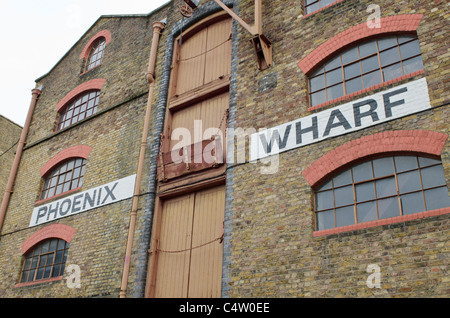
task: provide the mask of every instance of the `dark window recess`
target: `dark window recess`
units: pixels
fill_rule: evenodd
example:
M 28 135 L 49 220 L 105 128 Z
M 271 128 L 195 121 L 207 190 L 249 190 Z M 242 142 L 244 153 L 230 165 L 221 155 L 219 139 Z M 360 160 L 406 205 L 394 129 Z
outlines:
M 58 123 L 57 130 L 63 129 L 96 113 L 99 101 L 100 95 L 100 91 L 92 91 L 85 94 L 78 98 L 68 106 L 64 108 L 60 114 Z
M 60 194 L 82 186 L 82 182 L 85 170 L 86 160 L 81 158 L 72 159 L 63 163 L 49 173 L 45 180 L 41 194 L 40 199 L 42 200 L 53 197 Z
M 327 62 L 316 69 L 309 79 L 310 95 L 310 104 L 313 106 L 380 84 L 423 69 L 423 66 L 420 49 L 419 42 L 416 36 L 410 35 L 400 35 L 381 38 L 362 43 L 347 50 Z
M 38 245 L 31 251 L 26 254 L 22 269 L 20 280 L 19 282 L 22 283 L 32 282 L 42 280 L 63 276 L 69 247 L 70 244 L 63 240 L 54 238 L 56 239 L 49 239 L 44 241 Z
M 316 231 L 360 223 L 448 207 L 450 206 L 450 201 L 442 164 L 440 160 L 415 156 L 391 156 L 371 160 L 357 165 L 332 177 L 315 192 Z
M 104 50 L 106 45 L 106 41 L 103 37 L 102 39 L 96 41 L 93 47 L 90 52 L 86 62 L 85 72 L 86 72 L 95 67 L 100 65 L 102 62 L 104 54 Z

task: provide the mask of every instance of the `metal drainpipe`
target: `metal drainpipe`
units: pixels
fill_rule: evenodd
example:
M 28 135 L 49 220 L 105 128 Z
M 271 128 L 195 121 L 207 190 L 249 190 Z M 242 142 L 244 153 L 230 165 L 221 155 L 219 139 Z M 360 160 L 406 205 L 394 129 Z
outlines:
M 14 161 L 11 169 L 10 174 L 3 198 L 2 203 L 0 210 L 0 231 L 2 228 L 7 208 L 8 207 L 11 195 L 13 193 L 13 189 L 19 165 L 21 160 L 23 149 L 25 145 L 33 113 L 42 89 L 42 86 L 41 86 L 32 90 L 32 98 L 29 109 L 25 124 L 22 131 L 18 144 Z
M 148 134 L 150 122 L 155 79 L 154 75 L 157 53 L 161 31 L 165 28 L 165 22 L 155 22 L 153 25 L 153 36 L 147 76 L 147 79 L 149 83 L 149 93 L 142 136 L 135 187 L 132 205 L 132 209 L 130 215 L 130 220 L 126 252 L 123 268 L 123 273 L 120 294 L 120 298 L 126 298 L 131 256 L 135 230 L 141 183 Z

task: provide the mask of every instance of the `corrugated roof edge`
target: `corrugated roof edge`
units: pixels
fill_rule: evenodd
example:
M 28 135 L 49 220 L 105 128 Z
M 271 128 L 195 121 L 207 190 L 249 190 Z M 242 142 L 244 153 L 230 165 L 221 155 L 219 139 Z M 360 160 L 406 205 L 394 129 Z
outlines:
M 156 9 L 147 14 L 140 14 L 108 15 L 101 15 L 92 25 L 80 38 L 79 40 L 75 42 L 72 46 L 50 70 L 45 74 L 41 76 L 35 80 L 36 84 L 38 82 L 50 74 L 56 67 L 68 54 L 91 30 L 101 19 L 108 18 L 129 18 L 144 17 L 148 17 L 156 13 L 164 8 L 170 4 L 173 0 L 170 0 Z

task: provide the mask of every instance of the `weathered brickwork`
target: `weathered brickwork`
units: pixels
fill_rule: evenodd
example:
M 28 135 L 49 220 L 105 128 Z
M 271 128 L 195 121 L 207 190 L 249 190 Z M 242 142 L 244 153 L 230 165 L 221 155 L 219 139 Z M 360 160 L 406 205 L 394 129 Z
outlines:
M 57 154 L 72 147 L 91 148 L 88 154 L 81 192 L 132 175 L 136 172 L 145 111 L 148 97 L 148 83 L 146 78 L 152 35 L 151 23 L 161 18 L 162 12 L 157 11 L 154 15 L 130 16 L 102 16 L 57 64 L 49 73 L 37 80 L 37 85 L 43 85 L 42 93 L 36 106 L 11 199 L 2 229 L 0 241 L 0 297 L 118 297 L 120 289 L 131 207 L 131 199 L 126 200 L 28 229 L 31 213 L 37 204 L 43 182 L 41 174 L 48 166 L 60 160 Z M 18 285 L 23 260 L 22 245 L 36 233 L 54 224 L 63 224 L 75 230 L 66 263 L 66 268 L 71 265 L 78 265 L 81 271 L 81 288 L 67 288 L 66 279 L 22 286 Z M 59 109 L 80 91 L 75 88 L 96 87 L 85 83 L 99 83 L 96 88 L 101 88 L 101 94 L 96 114 L 61 131 L 56 131 Z M 102 30 L 109 30 L 112 40 L 107 44 L 102 64 L 84 74 L 80 55 L 87 43 Z M 146 192 L 147 179 L 143 178 L 142 192 Z
M 22 128 L 8 119 L 0 115 L 0 134 L 1 138 L 0 143 L 0 205 L 3 199 L 3 195 L 5 191 L 10 173 L 10 170 L 13 163 L 15 152 L 21 134 Z
M 325 61 L 336 48 L 324 45 L 333 38 L 350 41 L 346 30 L 360 30 L 372 13 L 366 10 L 372 1 L 340 0 L 316 12 L 305 15 L 302 0 L 289 1 L 263 1 L 263 32 L 273 45 L 273 65 L 264 71 L 259 71 L 249 32 L 233 20 L 229 116 L 228 128 L 255 129 L 270 128 L 321 112 L 358 99 L 425 78 L 431 107 L 403 117 L 286 151 L 277 156 L 279 169 L 274 173 L 261 173 L 267 162 L 250 162 L 249 140 L 245 146 L 244 161 L 229 162 L 226 172 L 226 188 L 222 275 L 222 297 L 448 297 L 450 290 L 448 273 L 450 208 L 428 211 L 411 218 L 397 218 L 384 223 L 374 223 L 332 231 L 315 231 L 314 188 L 325 178 L 355 162 L 384 152 L 438 155 L 442 161 L 447 187 L 450 183 L 449 115 L 450 57 L 448 19 L 449 3 L 423 1 L 384 1 L 380 2 L 381 22 L 394 24 L 380 28 L 386 32 L 407 31 L 418 36 L 424 70 L 389 82 L 372 89 L 312 108 L 309 102 L 308 74 L 319 61 Z M 126 297 L 144 297 L 146 293 L 153 220 L 157 200 L 156 161 L 160 151 L 160 135 L 164 130 L 175 39 L 182 32 L 221 9 L 213 0 L 202 0 L 191 18 L 182 18 L 178 8 L 183 0 L 174 0 L 148 15 L 101 17 L 48 73 L 36 81 L 43 87 L 33 118 L 12 195 L 0 235 L 0 297 L 119 297 L 124 261 L 130 263 Z M 149 89 L 147 71 L 153 32 L 152 23 L 165 19 L 165 28 L 161 33 L 156 59 L 154 92 L 131 258 L 125 260 L 132 200 L 128 199 L 38 226 L 29 228 L 31 213 L 37 205 L 43 183 L 42 173 L 64 156 L 64 150 L 75 147 L 87 157 L 82 192 L 136 173 Z M 81 288 L 68 288 L 67 278 L 36 284 L 17 286 L 23 260 L 23 252 L 39 241 L 39 235 L 69 238 L 71 243 L 66 266 L 77 265 L 81 268 Z M 84 87 L 102 87 L 97 114 L 57 132 L 58 111 Z M 103 64 L 87 72 L 83 68 L 83 58 L 90 43 L 100 33 L 108 36 Z M 228 0 L 223 1 L 251 25 L 254 20 L 254 0 Z M 379 288 L 368 288 L 369 265 L 378 265 L 381 279 Z M 383 135 L 387 138 L 377 150 L 366 151 L 361 144 L 375 145 Z M 342 166 L 334 166 L 337 160 L 342 160 Z M 340 158 L 332 157 L 336 148 Z M 362 38 L 360 33 L 353 40 Z
M 230 169 L 227 195 L 232 208 L 227 211 L 226 230 L 228 234 L 226 279 L 228 283 L 223 296 L 235 297 L 447 297 L 450 289 L 448 277 L 448 208 L 444 215 L 322 236 L 314 237 L 313 190 L 302 174 L 309 166 L 338 147 L 352 141 L 386 131 L 421 129 L 448 135 L 449 128 L 448 117 L 448 74 L 450 50 L 444 39 L 448 35 L 446 5 L 427 2 L 383 1 L 380 5 L 382 18 L 399 15 L 424 14 L 417 31 L 426 72 L 400 82 L 405 83 L 426 76 L 432 109 L 397 120 L 286 152 L 279 155 L 279 172 L 271 175 L 263 175 L 258 172 L 263 163 L 238 165 Z M 308 79 L 297 64 L 322 44 L 342 32 L 366 21 L 370 14 L 366 10 L 371 1 L 341 1 L 323 10 L 304 17 L 300 1 L 270 1 L 263 4 L 265 34 L 273 43 L 274 67 L 258 73 L 247 42 L 248 34 L 242 33 L 242 39 L 239 43 L 236 102 L 234 127 L 269 128 L 316 113 L 308 109 Z M 370 274 L 366 271 L 369 264 L 377 264 L 381 271 L 381 288 L 368 289 L 366 281 Z M 449 141 L 446 140 L 441 156 L 448 186 L 450 182 Z M 239 1 L 239 10 L 244 20 L 252 20 L 252 1 Z M 364 93 L 360 98 L 397 86 L 398 82 Z M 339 101 L 325 106 L 317 112 L 343 103 Z M 269 78 L 278 78 L 269 85 L 265 84 Z

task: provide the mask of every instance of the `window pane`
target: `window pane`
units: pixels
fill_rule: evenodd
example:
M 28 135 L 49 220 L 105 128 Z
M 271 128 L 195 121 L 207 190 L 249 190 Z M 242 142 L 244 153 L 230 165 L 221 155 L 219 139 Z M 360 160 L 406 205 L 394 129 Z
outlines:
M 360 45 L 359 47 L 361 59 L 367 56 L 372 54 L 377 53 L 377 46 L 375 41 L 371 41 Z
M 72 183 L 69 182 L 64 184 L 63 192 L 66 192 L 70 190 L 70 184 Z
M 316 213 L 317 221 L 317 230 L 323 230 L 333 228 L 335 227 L 334 216 L 334 211 L 332 210 L 328 210 L 330 211 L 327 211 Z
M 47 259 L 47 255 L 41 255 L 39 262 L 38 267 L 44 267 L 46 265 Z
M 328 100 L 332 100 L 339 97 L 343 96 L 343 84 L 340 84 L 329 88 L 327 88 Z
M 341 60 L 340 56 L 337 56 L 325 64 L 325 71 L 329 71 L 338 67 L 341 67 Z
M 315 93 L 311 94 L 311 104 L 312 106 L 321 104 L 327 101 L 326 98 L 326 92 L 325 90 Z
M 447 187 L 440 187 L 442 188 L 437 188 L 430 190 L 425 191 L 425 197 L 427 208 L 427 210 L 431 210 L 449 207 L 450 205 L 450 201 L 447 189 Z
M 28 273 L 29 273 L 28 271 L 24 271 L 21 276 L 20 284 L 21 283 L 27 282 Z
M 44 278 L 49 278 L 50 276 L 51 271 L 52 267 L 50 266 L 46 267 L 45 268 L 43 278 L 46 279 Z
M 445 175 L 444 173 L 443 166 L 441 165 L 436 165 L 438 166 L 434 166 L 426 168 L 421 169 L 421 172 L 423 188 L 425 189 L 438 186 L 446 185 Z
M 321 7 L 322 8 L 335 2 L 337 0 L 322 0 L 320 1 Z
M 58 264 L 62 262 L 63 256 L 63 250 L 61 251 L 56 252 L 55 261 L 54 260 L 55 264 Z
M 36 274 L 36 269 L 32 269 L 29 273 L 28 280 L 26 281 L 30 282 L 34 280 L 35 272 Z
M 379 198 L 396 195 L 397 193 L 397 188 L 395 180 L 395 176 L 390 178 L 382 179 L 376 181 L 376 186 L 377 198 Z
M 316 11 L 321 8 L 320 7 L 319 2 L 316 3 L 306 7 L 306 14 L 308 14 Z
M 370 221 L 377 220 L 377 213 L 376 204 L 373 200 L 373 202 L 369 202 L 360 204 L 357 205 L 357 213 L 358 223 L 366 222 Z
M 391 157 L 385 157 L 387 158 L 382 158 L 373 160 L 373 164 L 374 174 L 375 178 L 377 178 L 394 174 L 394 167 L 393 158 Z
M 374 71 L 376 72 L 369 73 L 363 76 L 364 86 L 365 88 L 373 86 L 381 83 L 382 82 L 381 73 L 380 71 Z
M 346 85 L 346 94 L 350 94 L 357 91 L 362 90 L 363 88 L 362 78 L 361 77 L 357 77 L 357 78 L 347 81 L 345 85 Z
M 394 46 L 397 45 L 397 40 L 396 36 L 390 36 L 392 37 L 387 37 L 380 39 L 378 39 L 378 46 L 380 51 L 381 51 Z
M 342 72 L 341 68 L 339 68 L 337 69 L 326 73 L 326 80 L 327 86 L 331 86 L 335 84 L 339 83 L 343 81 L 342 76 Z
M 320 74 L 323 74 L 324 72 L 324 67 L 322 66 L 318 68 L 313 72 L 315 73 L 312 73 L 311 77 L 314 77 Z
M 30 269 L 31 268 L 36 268 L 37 266 L 37 265 L 39 258 L 40 257 L 37 256 L 33 257 L 31 265 Z
M 43 276 L 44 268 L 39 268 L 37 269 L 36 278 L 34 279 L 39 280 L 43 278 Z
M 53 264 L 54 257 L 54 253 L 50 254 L 49 254 L 47 259 L 47 263 L 45 264 L 49 265 Z
M 331 189 L 330 191 L 320 192 L 316 194 L 316 203 L 317 205 L 316 210 L 321 211 L 319 210 L 323 210 L 333 208 L 333 192 Z
M 64 240 L 60 240 L 58 241 L 57 250 L 60 250 L 65 248 L 65 242 Z
M 345 186 L 347 187 L 337 188 L 334 190 L 335 198 L 335 206 L 338 207 L 346 205 L 353 204 L 354 203 L 353 188 L 352 186 Z
M 338 227 L 350 225 L 355 224 L 354 211 L 354 207 L 352 206 L 336 209 L 336 227 Z
M 419 165 L 420 167 L 424 167 L 436 164 L 440 164 L 441 162 L 442 161 L 430 158 L 422 157 L 418 157 Z
M 358 184 L 360 185 L 355 185 L 356 201 L 357 202 L 361 202 L 365 201 L 374 200 L 375 198 L 375 190 L 374 183 L 372 182 L 367 182 L 369 183 Z
M 416 36 L 410 35 L 398 35 L 398 43 L 401 44 L 416 38 Z
M 365 73 L 375 70 L 379 68 L 379 64 L 378 55 L 377 57 L 376 55 L 363 60 L 362 61 L 362 72 Z
M 358 165 L 352 168 L 353 172 L 353 178 L 355 183 L 371 179 L 373 178 L 372 167 L 371 163 L 370 161 Z
M 357 62 L 344 67 L 344 74 L 346 79 L 349 79 L 361 75 L 361 66 L 359 62 Z
M 420 55 L 421 52 L 420 51 L 419 41 L 417 40 L 415 40 L 404 44 L 400 46 L 400 50 L 402 59 L 406 59 L 417 55 Z
M 403 64 L 404 74 L 408 74 L 424 69 L 424 68 L 421 56 L 416 57 L 402 62 L 404 63 Z
M 412 156 L 398 156 L 394 157 L 396 169 L 397 173 L 418 168 L 417 159 L 416 157 Z
M 419 172 L 418 170 L 413 170 L 415 171 L 406 172 L 398 175 L 398 179 L 399 193 L 405 193 L 414 191 L 421 190 L 421 186 Z
M 53 271 L 51 276 L 53 277 L 57 277 L 60 276 L 60 272 L 61 266 L 62 265 L 58 264 L 53 267 Z
M 425 209 L 423 197 L 423 193 L 421 192 L 418 192 L 414 193 L 401 196 L 401 203 L 402 207 L 403 215 L 406 215 L 425 211 Z
M 395 217 L 400 215 L 398 199 L 397 197 L 393 197 L 395 198 L 391 198 L 380 200 L 378 202 L 379 218 L 382 219 L 388 218 Z
M 359 59 L 358 48 L 359 47 L 353 47 L 342 54 L 342 62 L 343 64 L 347 64 Z
M 324 88 L 325 88 L 325 77 L 324 75 L 320 75 L 320 76 L 313 78 L 310 81 L 310 90 L 311 92 L 315 92 Z
M 324 190 L 331 189 L 332 185 L 332 179 L 331 179 L 328 181 L 319 188 L 318 191 L 322 191 Z
M 395 47 L 380 53 L 380 56 L 381 66 L 385 66 L 400 61 L 400 55 L 398 47 Z
M 346 170 L 333 178 L 333 183 L 334 187 L 338 187 L 343 185 L 347 185 L 352 183 L 352 179 L 351 170 Z
M 383 71 L 384 81 L 389 81 L 397 78 L 402 76 L 403 74 L 401 63 L 399 63 L 383 68 Z

